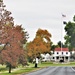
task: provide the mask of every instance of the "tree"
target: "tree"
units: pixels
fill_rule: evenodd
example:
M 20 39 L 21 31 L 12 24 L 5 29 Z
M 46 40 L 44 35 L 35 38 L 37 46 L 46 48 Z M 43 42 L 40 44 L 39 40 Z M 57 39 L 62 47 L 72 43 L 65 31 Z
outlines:
M 50 41 L 51 35 L 47 30 L 38 29 L 36 33 L 36 35 L 34 39 L 34 40 L 29 43 L 28 43 L 27 47 L 28 55 L 32 60 L 37 57 L 39 57 L 41 53 L 51 52 L 50 51 L 50 47 L 51 39 Z
M 60 47 L 57 45 L 53 45 L 55 44 L 51 43 L 51 51 L 53 51 L 54 53 L 55 48 Z
M 65 46 L 60 40 L 57 44 L 60 48 L 64 48 Z
M 27 40 L 27 32 L 23 30 L 22 26 L 21 25 L 17 25 L 15 26 L 14 24 L 13 17 L 9 16 L 11 15 L 11 12 L 6 10 L 7 9 L 3 9 L 7 6 L 4 5 L 2 0 L 0 2 L 0 43 L 4 45 L 2 46 L 4 47 L 0 48 L 0 63 L 2 64 L 6 64 L 9 68 L 9 73 L 11 73 L 11 69 L 12 67 L 16 67 L 19 62 L 21 63 L 20 61 L 21 59 L 23 64 L 23 62 L 27 63 L 26 62 L 25 53 L 24 55 L 25 51 L 23 48 L 23 44 L 25 44 Z
M 71 51 L 74 47 L 75 49 L 75 15 L 73 18 L 73 22 L 69 21 L 68 24 L 67 22 L 65 28 L 66 34 L 65 38 L 66 42 L 65 41 L 66 47 L 67 45 L 70 49 Z

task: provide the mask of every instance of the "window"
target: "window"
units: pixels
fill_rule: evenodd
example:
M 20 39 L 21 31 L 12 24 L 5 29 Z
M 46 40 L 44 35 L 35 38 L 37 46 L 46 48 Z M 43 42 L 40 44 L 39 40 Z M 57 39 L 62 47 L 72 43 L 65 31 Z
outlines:
M 68 52 L 65 53 L 68 54 Z
M 59 52 L 56 53 L 59 54 Z
M 65 58 L 68 60 L 68 57 Z
M 55 57 L 58 59 L 59 59 L 59 57 Z
M 63 55 L 63 52 L 62 53 Z
M 54 57 L 53 58 L 54 60 Z

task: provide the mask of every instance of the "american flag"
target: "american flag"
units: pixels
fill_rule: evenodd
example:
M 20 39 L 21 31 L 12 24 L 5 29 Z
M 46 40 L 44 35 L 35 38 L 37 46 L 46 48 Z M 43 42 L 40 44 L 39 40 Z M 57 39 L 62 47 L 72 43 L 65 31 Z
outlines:
M 62 17 L 66 17 L 66 15 L 62 14 Z

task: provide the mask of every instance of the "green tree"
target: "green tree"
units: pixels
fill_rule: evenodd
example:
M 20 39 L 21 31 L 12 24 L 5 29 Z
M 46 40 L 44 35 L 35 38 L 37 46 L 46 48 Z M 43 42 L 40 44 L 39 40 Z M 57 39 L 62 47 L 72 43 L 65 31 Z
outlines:
M 57 44 L 60 48 L 64 48 L 65 46 L 60 40 Z
M 73 18 L 73 22 L 69 21 L 70 22 L 66 23 L 65 29 L 66 33 L 65 37 L 64 37 L 66 41 L 65 44 L 71 51 L 74 47 L 75 49 L 75 15 Z
M 55 48 L 60 47 L 57 45 L 52 44 L 51 47 L 51 51 L 53 51 L 54 53 Z

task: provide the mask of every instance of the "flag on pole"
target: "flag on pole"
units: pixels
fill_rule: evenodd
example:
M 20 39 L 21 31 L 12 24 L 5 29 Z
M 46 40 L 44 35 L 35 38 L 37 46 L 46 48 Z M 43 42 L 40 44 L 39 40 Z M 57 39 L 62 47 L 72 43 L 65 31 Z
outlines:
M 66 17 L 66 15 L 62 14 L 62 17 Z

